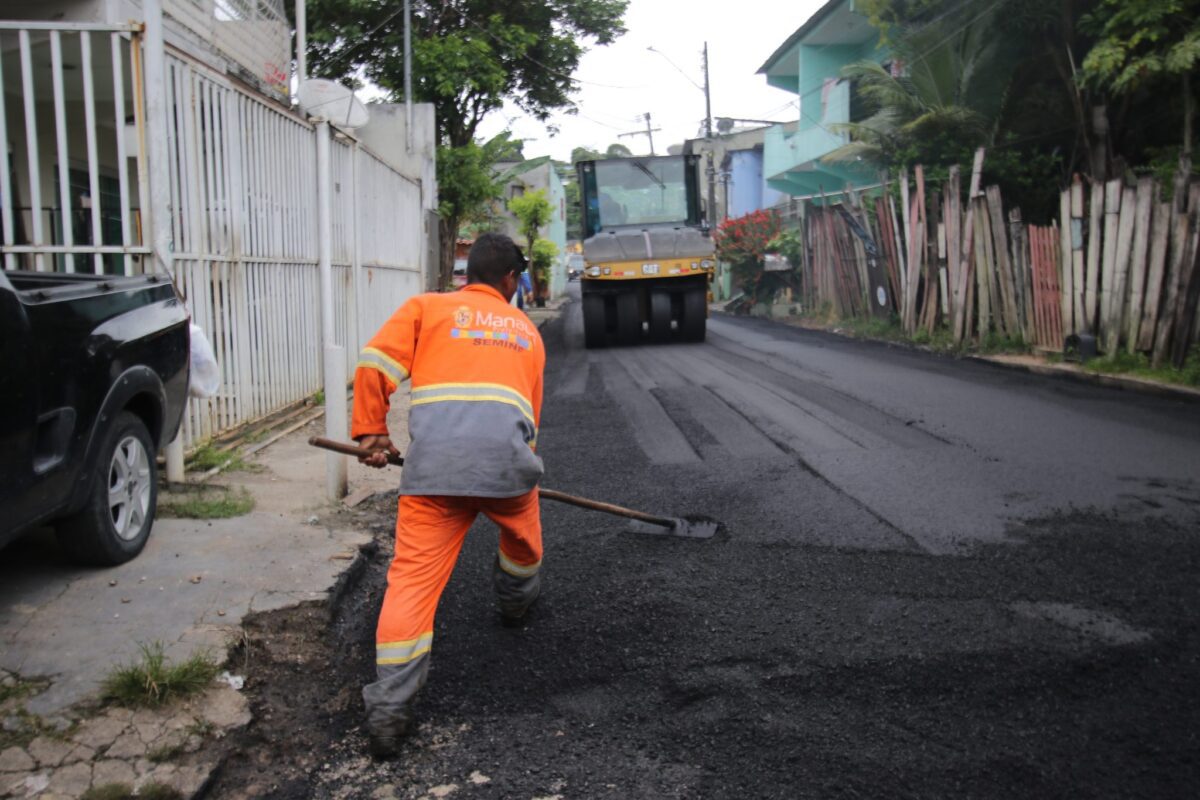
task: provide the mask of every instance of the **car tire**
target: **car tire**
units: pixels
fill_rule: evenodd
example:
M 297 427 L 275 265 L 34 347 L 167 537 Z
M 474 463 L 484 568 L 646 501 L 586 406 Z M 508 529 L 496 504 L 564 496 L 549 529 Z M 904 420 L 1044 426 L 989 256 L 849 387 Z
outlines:
M 72 561 L 97 566 L 112 566 L 128 561 L 140 553 L 149 537 L 155 516 L 157 497 L 157 478 L 156 449 L 144 422 L 131 412 L 121 412 L 103 436 L 84 508 L 79 512 L 59 522 L 55 529 L 61 546 Z

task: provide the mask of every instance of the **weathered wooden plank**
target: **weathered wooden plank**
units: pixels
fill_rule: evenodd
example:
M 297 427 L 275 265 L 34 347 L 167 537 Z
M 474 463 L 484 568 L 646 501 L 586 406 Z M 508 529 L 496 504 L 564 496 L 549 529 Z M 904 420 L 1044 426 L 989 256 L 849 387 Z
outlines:
M 979 148 L 975 154 L 968 196 L 967 217 L 963 230 L 963 244 L 960 260 L 962 270 L 959 275 L 959 295 L 965 299 L 956 311 L 954 338 L 955 344 L 960 344 L 970 328 L 971 303 L 966 295 L 972 284 L 972 271 L 973 233 L 974 227 L 972 218 L 973 208 L 970 201 L 979 191 L 982 169 L 985 153 L 984 148 Z
M 1098 325 L 1098 312 L 1100 268 L 1103 243 L 1104 185 L 1093 181 L 1090 185 L 1090 211 L 1087 248 L 1087 260 L 1084 302 L 1084 314 L 1087 327 L 1090 332 L 1096 333 Z
M 993 239 L 993 249 L 995 256 L 1004 324 L 1007 334 L 1012 337 L 1023 335 L 1017 309 L 1016 292 L 1012 267 L 1009 251 L 1007 228 L 1004 223 L 1000 188 L 994 185 L 987 188 L 986 193 L 989 218 Z
M 1084 313 L 1085 281 L 1084 224 L 1084 186 L 1078 174 L 1074 176 L 1071 188 L 1071 214 L 1070 235 L 1072 252 L 1071 267 L 1073 276 L 1072 313 L 1074 325 L 1072 331 L 1077 333 L 1086 329 L 1086 317 Z
M 985 196 L 973 198 L 972 203 L 975 207 L 975 225 L 977 290 L 979 299 L 979 311 L 978 330 L 981 341 L 993 327 L 993 317 L 996 307 L 994 292 L 994 271 L 995 260 Z
M 1169 355 L 1169 347 L 1174 325 L 1174 314 L 1179 294 L 1179 277 L 1183 270 L 1183 264 L 1189 240 L 1188 219 L 1186 214 L 1179 213 L 1174 215 L 1174 219 L 1171 229 L 1171 239 L 1167 271 L 1164 277 L 1165 296 L 1162 302 L 1152 356 L 1152 365 L 1157 368 L 1161 366 Z
M 1189 197 L 1187 248 L 1183 259 L 1184 269 L 1179 276 L 1177 307 L 1171 346 L 1171 360 L 1174 367 L 1179 370 L 1184 366 L 1192 340 L 1192 327 L 1200 307 L 1200 184 L 1192 184 Z
M 1022 330 L 1025 341 L 1032 344 L 1035 340 L 1035 324 L 1029 236 L 1027 228 L 1023 223 L 1020 208 L 1014 208 L 1009 213 L 1009 226 L 1014 268 L 1014 279 L 1020 299 L 1019 309 L 1021 314 Z
M 1136 191 L 1136 202 L 1134 218 L 1134 239 L 1129 271 L 1130 293 L 1126 334 L 1128 351 L 1132 353 L 1136 351 L 1143 312 L 1145 286 L 1147 277 L 1146 262 L 1151 234 L 1151 216 L 1153 205 L 1153 195 L 1157 188 L 1153 178 L 1146 177 L 1139 180 Z
M 923 165 L 917 165 L 914 170 L 915 191 L 911 196 L 911 208 L 909 216 L 908 283 L 906 290 L 905 314 L 904 319 L 905 329 L 910 335 L 915 332 L 917 324 L 917 301 L 920 278 L 925 257 L 924 226 L 925 205 Z
M 1122 192 L 1121 209 L 1119 217 L 1116 256 L 1113 267 L 1113 278 L 1109 295 L 1109 315 L 1105 322 L 1104 343 L 1106 353 L 1114 354 L 1119 346 L 1127 300 L 1128 282 L 1136 207 L 1136 192 L 1133 188 L 1125 187 Z
M 1144 295 L 1143 308 L 1136 345 L 1137 350 L 1145 352 L 1153 349 L 1162 300 L 1165 266 L 1170 237 L 1171 212 L 1169 203 L 1159 203 L 1153 214 L 1148 272 Z
M 1100 283 L 1098 288 L 1099 298 L 1096 327 L 1097 335 L 1103 343 L 1108 322 L 1111 318 L 1110 298 L 1116 260 L 1122 189 L 1122 183 L 1119 178 L 1105 184 L 1105 221 Z
M 911 202 L 908 169 L 901 169 L 900 178 L 901 210 L 902 233 L 903 237 L 901 251 L 904 262 L 901 274 L 902 282 L 902 296 L 905 300 L 901 304 L 901 315 L 903 324 L 907 324 L 907 305 L 909 273 L 909 267 L 912 251 L 911 236 L 912 232 L 911 223 Z
M 958 274 L 960 270 L 962 209 L 961 202 L 961 179 L 958 165 L 952 165 L 949 169 L 945 195 L 946 199 L 943 216 L 945 222 L 947 255 L 947 275 L 948 285 L 946 310 L 948 319 L 953 323 L 960 298 Z
M 1060 310 L 1061 317 L 1067 330 L 1074 332 L 1076 328 L 1073 315 L 1074 278 L 1073 274 L 1072 247 L 1070 238 L 1071 222 L 1071 209 L 1070 188 L 1060 192 L 1060 239 L 1059 243 L 1060 251 L 1060 263 L 1062 268 L 1061 283 L 1063 289 L 1061 299 L 1062 306 Z

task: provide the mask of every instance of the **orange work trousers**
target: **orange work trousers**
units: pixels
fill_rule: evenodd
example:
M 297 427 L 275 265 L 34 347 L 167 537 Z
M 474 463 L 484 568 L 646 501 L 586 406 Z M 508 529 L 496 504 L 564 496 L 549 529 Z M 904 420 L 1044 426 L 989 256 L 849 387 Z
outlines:
M 468 530 L 481 512 L 500 528 L 498 561 L 500 569 L 517 578 L 531 577 L 538 571 L 543 554 L 538 494 L 536 488 L 525 494 L 510 498 L 455 497 L 402 495 L 399 500 L 394 557 L 388 572 L 388 584 L 377 628 L 377 643 L 404 642 L 432 633 L 436 608 L 454 567 Z
M 540 587 L 539 568 L 543 553 L 538 492 L 536 488 L 525 494 L 510 498 L 402 495 L 399 500 L 394 557 L 388 572 L 388 583 L 377 627 L 377 681 L 363 688 L 369 726 L 377 735 L 401 728 L 410 716 L 409 701 L 424 684 L 432 644 L 434 619 L 439 600 L 451 575 L 467 532 L 481 512 L 500 527 L 499 552 L 492 572 L 501 613 L 519 616 L 537 597 Z

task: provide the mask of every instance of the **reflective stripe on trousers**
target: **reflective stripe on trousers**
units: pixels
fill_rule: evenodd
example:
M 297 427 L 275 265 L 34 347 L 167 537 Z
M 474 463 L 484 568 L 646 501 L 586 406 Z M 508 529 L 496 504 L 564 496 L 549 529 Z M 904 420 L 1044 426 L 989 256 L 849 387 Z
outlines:
M 432 645 L 434 616 L 441 595 L 452 572 L 466 534 L 480 512 L 500 526 L 499 550 L 492 573 L 499 607 L 503 613 L 520 613 L 535 599 L 540 588 L 542 545 L 537 489 L 516 497 L 496 498 L 401 495 L 397 517 L 395 554 L 388 572 L 388 583 L 377 627 L 377 681 L 363 688 L 369 729 L 380 735 L 409 718 L 411 700 L 425 683 Z

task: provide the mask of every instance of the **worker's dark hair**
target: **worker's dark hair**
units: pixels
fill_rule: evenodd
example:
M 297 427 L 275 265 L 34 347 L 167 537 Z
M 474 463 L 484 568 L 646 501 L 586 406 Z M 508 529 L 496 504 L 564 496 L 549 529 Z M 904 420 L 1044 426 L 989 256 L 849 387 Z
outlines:
M 496 233 L 485 233 L 478 237 L 469 251 L 467 263 L 467 278 L 469 283 L 479 282 L 494 286 L 498 285 L 509 272 L 519 273 L 526 268 L 527 262 L 520 248 L 507 235 Z

